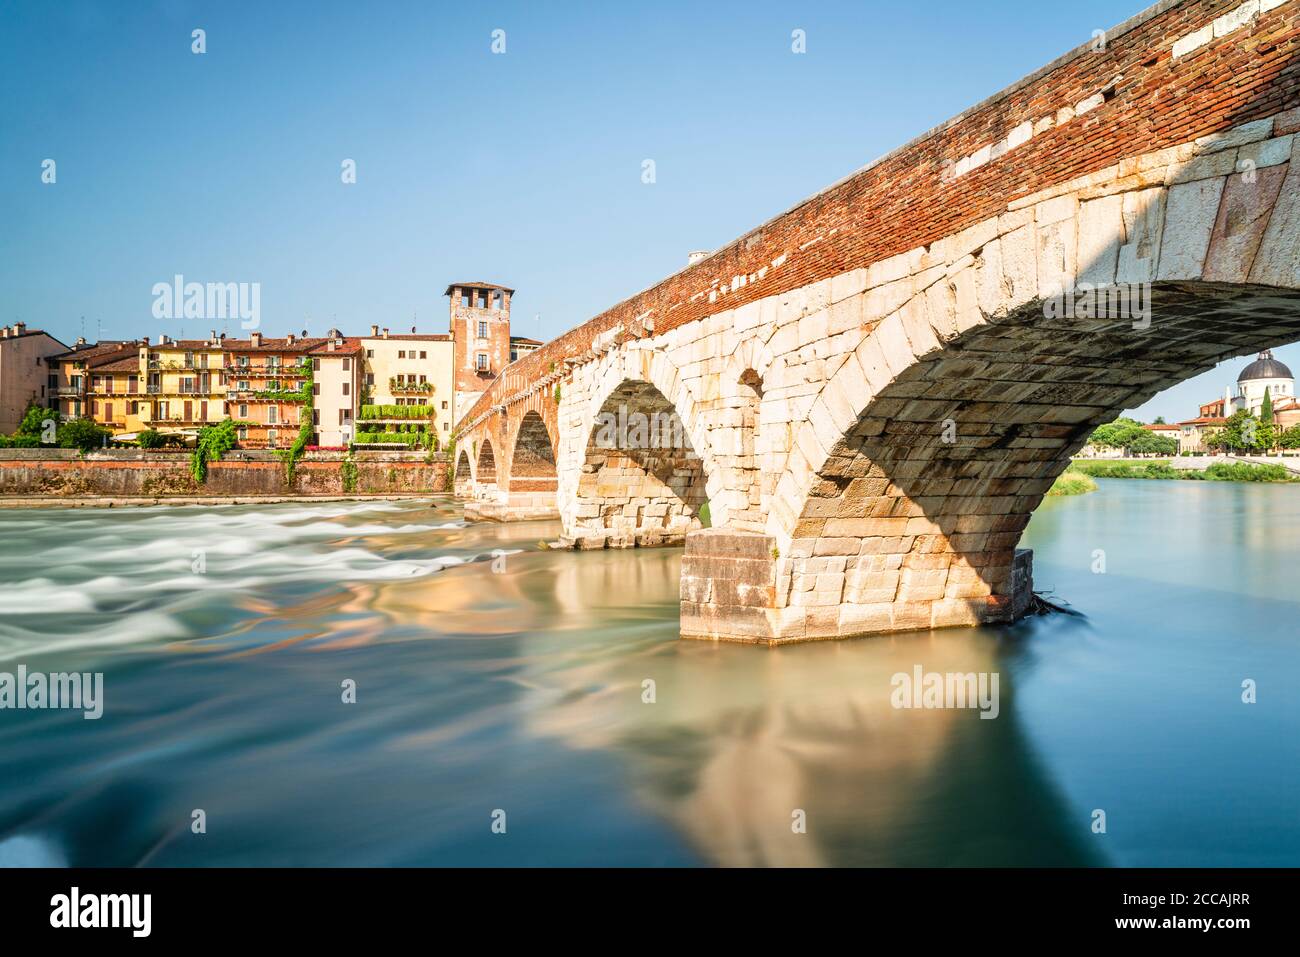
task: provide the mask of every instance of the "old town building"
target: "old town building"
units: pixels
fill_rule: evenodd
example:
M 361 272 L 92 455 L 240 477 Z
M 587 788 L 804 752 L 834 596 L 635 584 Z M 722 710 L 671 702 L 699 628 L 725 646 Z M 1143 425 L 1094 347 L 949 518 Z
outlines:
M 0 327 L 0 432 L 7 433 L 14 431 L 21 421 L 27 406 L 34 402 L 46 406 L 52 398 L 51 389 L 56 387 L 46 358 L 67 351 L 67 346 L 41 330 L 28 330 L 25 323 L 17 323 L 10 326 Z

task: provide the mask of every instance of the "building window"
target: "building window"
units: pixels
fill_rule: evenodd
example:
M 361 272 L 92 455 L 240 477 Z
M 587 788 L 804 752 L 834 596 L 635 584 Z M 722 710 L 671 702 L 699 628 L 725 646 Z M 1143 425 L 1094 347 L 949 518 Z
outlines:
M 477 290 L 477 307 L 485 309 L 488 303 L 487 292 L 486 290 Z
M 448 407 L 448 402 L 444 399 L 441 404 L 442 409 L 446 410 Z
M 346 357 L 342 361 L 342 367 L 343 371 L 350 371 L 351 368 L 350 363 L 350 358 Z
M 278 407 L 273 405 L 268 407 L 267 412 L 267 424 L 278 424 Z
M 248 426 L 240 426 L 238 429 L 238 438 L 242 441 L 246 441 L 248 438 Z
M 485 321 L 478 321 L 478 338 L 488 338 L 488 323 Z
M 350 383 L 346 382 L 342 382 L 342 395 L 346 396 L 350 395 Z
M 341 423 L 350 423 L 352 420 L 352 409 L 340 409 L 341 419 Z
M 372 373 L 366 373 L 366 386 L 373 386 L 375 381 L 374 374 Z
M 269 447 L 274 447 L 277 445 L 278 437 L 278 432 L 273 430 L 267 433 L 267 439 Z
M 313 358 L 312 363 L 313 367 L 313 371 L 319 372 L 321 368 L 320 359 L 318 358 Z
M 443 422 L 442 426 L 442 430 L 445 432 L 449 430 L 449 425 L 447 422 Z
M 461 291 L 461 303 L 462 307 L 468 308 L 472 305 L 471 294 L 471 290 L 466 289 Z
M 488 356 L 483 353 L 479 353 L 476 357 L 477 369 L 480 371 L 486 371 L 488 367 Z
M 398 350 L 398 359 L 406 359 L 406 350 Z
M 366 349 L 366 357 L 370 359 L 374 358 L 374 349 Z
M 249 364 L 249 357 L 245 355 L 238 356 L 237 362 L 238 366 L 246 368 Z
M 493 292 L 493 308 L 499 310 L 503 308 L 503 293 L 500 289 Z
M 316 409 L 313 409 L 313 426 L 319 426 L 320 422 L 320 411 Z

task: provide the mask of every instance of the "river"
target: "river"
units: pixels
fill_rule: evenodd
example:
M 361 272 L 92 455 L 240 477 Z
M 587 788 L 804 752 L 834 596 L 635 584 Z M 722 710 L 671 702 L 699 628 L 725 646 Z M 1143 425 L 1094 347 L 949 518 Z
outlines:
M 1035 550 L 1035 586 L 1083 613 L 1039 616 L 1002 629 L 964 629 L 772 648 L 681 641 L 676 637 L 679 549 L 561 553 L 538 547 L 558 534 L 557 523 L 466 524 L 453 501 L 0 511 L 0 672 L 103 672 L 104 715 L 94 721 L 73 710 L 0 710 L 0 864 L 143 865 L 1300 865 L 1300 636 L 1297 632 L 1300 490 L 1286 486 L 1100 479 L 1098 493 L 1044 502 L 1023 541 Z M 891 707 L 891 676 L 921 666 L 928 672 L 997 672 L 1001 705 L 994 721 L 968 709 L 906 710 Z M 1256 703 L 1242 702 L 1245 680 L 1256 682 Z

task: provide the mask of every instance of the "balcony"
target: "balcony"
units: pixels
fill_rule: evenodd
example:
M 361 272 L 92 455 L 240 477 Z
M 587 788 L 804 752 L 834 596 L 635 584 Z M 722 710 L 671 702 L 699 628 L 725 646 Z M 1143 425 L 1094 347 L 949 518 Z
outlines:
M 294 365 L 270 365 L 262 364 L 240 365 L 227 362 L 222 365 L 223 372 L 241 377 L 259 378 L 268 377 L 302 377 L 309 374 L 310 368 L 308 364 Z
M 434 389 L 432 382 L 413 382 L 399 381 L 395 376 L 389 379 L 389 392 L 395 395 L 433 395 Z

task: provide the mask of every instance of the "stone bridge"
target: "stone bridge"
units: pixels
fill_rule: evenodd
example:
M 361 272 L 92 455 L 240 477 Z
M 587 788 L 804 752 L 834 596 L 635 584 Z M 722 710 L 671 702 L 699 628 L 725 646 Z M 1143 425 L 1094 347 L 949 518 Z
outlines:
M 472 513 L 501 518 L 560 517 L 566 542 L 580 549 L 683 544 L 681 626 L 685 636 L 776 642 L 1013 620 L 1031 604 L 1030 555 L 1016 546 L 1034 508 L 1094 427 L 1221 360 L 1300 339 L 1300 0 L 1163 2 L 509 366 L 458 425 L 456 486 Z

